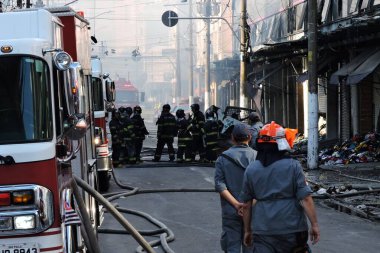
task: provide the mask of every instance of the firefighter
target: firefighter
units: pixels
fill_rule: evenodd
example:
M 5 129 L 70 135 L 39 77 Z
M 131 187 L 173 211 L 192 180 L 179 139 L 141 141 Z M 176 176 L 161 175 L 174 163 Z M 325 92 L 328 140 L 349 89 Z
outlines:
M 135 152 L 136 162 L 139 163 L 141 162 L 141 158 L 140 156 L 143 145 L 143 141 L 145 140 L 145 135 L 148 135 L 149 133 L 146 128 L 144 121 L 145 120 L 141 117 L 142 111 L 142 110 L 140 106 L 135 106 L 133 110 L 133 116 L 132 118 L 134 127 L 135 139 L 135 143 L 134 141 L 135 147 Z
M 259 114 L 255 112 L 251 112 L 248 117 L 248 123 L 251 127 L 250 128 L 252 138 L 250 144 L 249 144 L 251 148 L 256 149 L 256 143 L 259 133 L 263 126 L 263 124 L 261 121 L 260 116 Z
M 191 160 L 191 151 L 192 137 L 190 133 L 187 128 L 188 128 L 189 124 L 189 120 L 186 119 L 186 117 L 185 113 L 183 109 L 180 109 L 176 111 L 177 120 L 178 136 L 178 143 L 177 158 L 177 162 L 190 162 Z M 183 155 L 185 155 L 185 161 L 183 156 Z
M 191 133 L 193 138 L 192 149 L 192 160 L 195 161 L 196 154 L 199 153 L 200 160 L 198 161 L 203 162 L 205 158 L 205 133 L 204 129 L 205 119 L 204 115 L 200 110 L 199 104 L 192 104 L 191 106 L 191 110 L 193 114 L 188 129 Z
M 134 126 L 134 122 L 131 118 L 132 113 L 133 111 L 131 107 L 127 107 L 126 109 L 125 107 L 125 115 L 123 118 L 123 133 L 124 147 L 125 153 L 124 162 L 130 164 L 135 164 L 136 162 L 135 149 L 135 137 Z
M 116 167 L 120 164 L 120 158 L 121 146 L 123 141 L 122 136 L 122 125 L 119 119 L 119 114 L 120 113 L 115 110 L 112 111 L 111 121 L 109 122 L 109 126 L 111 134 L 112 146 L 112 154 L 113 166 Z
M 168 148 L 169 157 L 170 161 L 174 161 L 175 157 L 175 153 L 173 145 L 174 139 L 177 134 L 177 130 L 176 121 L 175 117 L 170 113 L 170 105 L 168 104 L 163 105 L 161 114 L 159 118 L 156 123 L 157 127 L 158 127 L 157 132 L 157 145 L 153 161 L 157 162 L 161 160 L 162 150 L 166 144 Z
M 206 118 L 205 126 L 204 129 L 205 129 L 206 153 L 205 157 L 208 162 L 215 162 L 215 161 L 220 150 L 218 143 L 219 131 L 221 130 L 221 126 L 215 116 L 215 113 L 211 110 L 207 110 L 205 114 Z

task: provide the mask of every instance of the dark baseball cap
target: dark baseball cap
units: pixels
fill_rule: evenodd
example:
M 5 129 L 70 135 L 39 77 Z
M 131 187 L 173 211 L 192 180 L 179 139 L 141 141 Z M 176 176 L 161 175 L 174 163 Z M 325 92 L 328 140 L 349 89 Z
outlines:
M 244 139 L 248 139 L 250 135 L 251 135 L 247 125 L 245 124 L 239 123 L 241 124 L 236 124 L 233 129 L 232 134 L 235 139 L 243 140 Z

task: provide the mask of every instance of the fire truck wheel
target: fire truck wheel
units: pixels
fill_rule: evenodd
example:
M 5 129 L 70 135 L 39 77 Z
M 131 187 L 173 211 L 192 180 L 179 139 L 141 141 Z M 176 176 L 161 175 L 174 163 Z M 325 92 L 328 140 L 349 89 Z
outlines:
M 100 192 L 104 192 L 108 191 L 110 184 L 110 176 L 111 176 L 109 172 L 107 171 L 99 171 L 98 174 L 98 178 L 99 188 Z

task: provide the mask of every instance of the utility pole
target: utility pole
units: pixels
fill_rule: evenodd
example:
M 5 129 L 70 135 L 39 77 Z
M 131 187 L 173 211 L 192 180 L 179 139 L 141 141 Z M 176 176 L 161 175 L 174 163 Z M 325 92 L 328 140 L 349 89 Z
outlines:
M 191 18 L 189 21 L 190 28 L 189 29 L 189 63 L 190 67 L 189 72 L 189 103 L 190 105 L 193 104 L 193 89 L 194 91 L 193 82 L 194 78 L 193 73 L 193 21 Z M 193 11 L 193 9 L 192 0 L 189 0 L 189 16 L 192 17 Z
M 176 29 L 176 71 L 176 75 L 175 94 L 175 103 L 178 104 L 179 104 L 181 95 L 181 66 L 180 61 L 181 57 L 180 52 L 181 52 L 180 43 L 180 28 L 179 24 L 177 24 Z
M 307 58 L 308 64 L 308 76 L 309 84 L 308 89 L 309 93 L 308 102 L 308 144 L 307 165 L 308 169 L 318 169 L 318 102 L 318 95 L 317 72 L 317 25 L 316 21 L 317 13 L 317 0 L 309 0 L 308 3 L 308 54 Z
M 206 50 L 205 77 L 205 84 L 204 105 L 204 109 L 205 111 L 209 108 L 210 104 L 210 47 L 211 43 L 210 36 L 210 29 L 211 19 L 210 21 L 211 13 L 211 0 L 206 0 L 206 21 L 205 19 L 206 25 Z
M 241 3 L 241 17 L 240 24 L 241 28 L 240 41 L 241 41 L 240 48 L 241 53 L 240 66 L 240 84 L 239 101 L 240 107 L 248 107 L 248 99 L 246 95 L 246 88 L 247 78 L 246 69 L 248 57 L 248 38 L 247 28 L 248 30 L 247 23 L 247 0 L 242 0 Z

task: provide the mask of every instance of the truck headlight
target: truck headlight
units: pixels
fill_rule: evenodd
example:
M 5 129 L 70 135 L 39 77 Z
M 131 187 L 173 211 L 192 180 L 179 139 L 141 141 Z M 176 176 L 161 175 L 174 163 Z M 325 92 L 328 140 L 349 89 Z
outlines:
M 94 139 L 94 144 L 97 146 L 101 144 L 101 138 L 98 136 L 97 135 Z
M 0 217 L 0 230 L 11 230 L 13 229 L 12 222 L 12 217 Z
M 72 63 L 71 56 L 67 53 L 62 51 L 57 53 L 53 56 L 54 63 L 56 67 L 60 70 L 66 70 L 70 67 L 71 61 Z
M 25 215 L 23 216 L 15 216 L 14 219 L 14 228 L 17 229 L 21 230 L 26 229 L 34 229 L 35 227 L 35 216 L 33 215 Z

